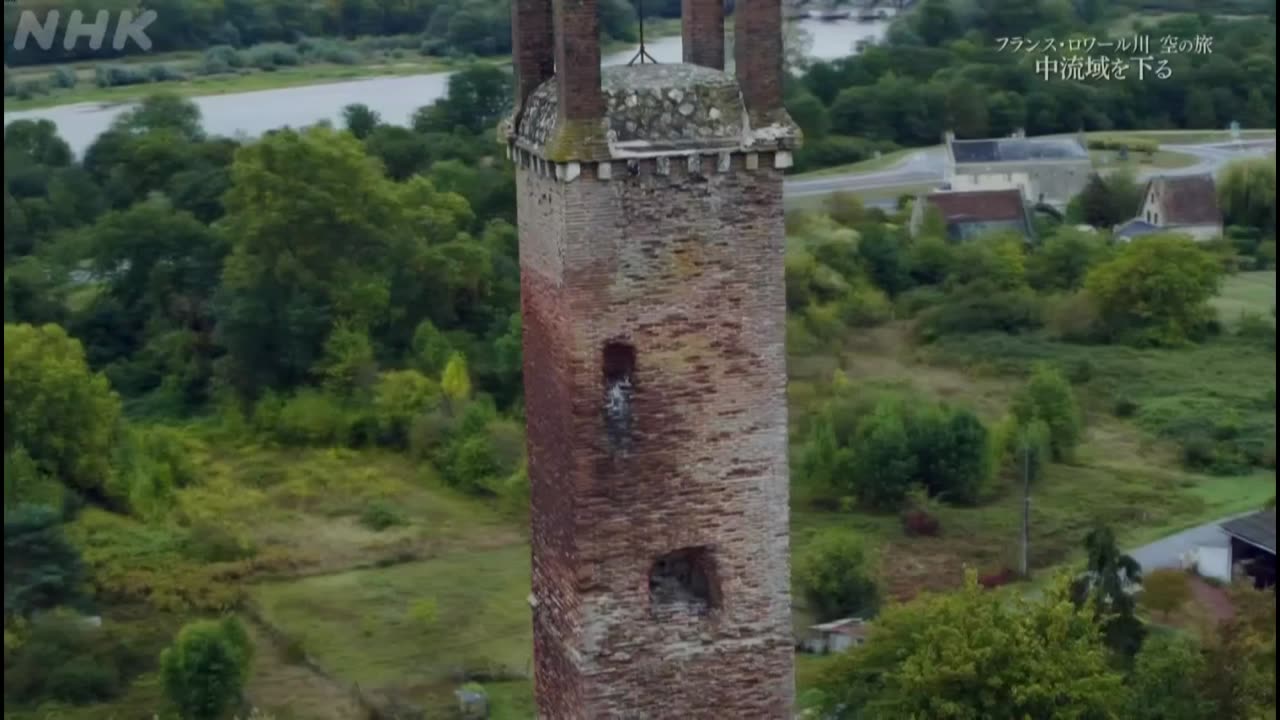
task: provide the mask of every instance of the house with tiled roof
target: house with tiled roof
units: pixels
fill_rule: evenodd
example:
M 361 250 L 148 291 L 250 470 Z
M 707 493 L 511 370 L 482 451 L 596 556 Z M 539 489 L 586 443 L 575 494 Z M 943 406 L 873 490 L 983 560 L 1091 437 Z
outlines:
M 1211 175 L 1200 175 L 1157 177 L 1148 182 L 1139 215 L 1115 229 L 1117 238 L 1128 239 L 1154 233 L 1175 233 L 1188 235 L 1197 240 L 1211 240 L 1223 236 L 1223 217 L 1219 206 L 1216 186 Z
M 1012 232 L 1029 239 L 1033 236 L 1031 218 L 1022 194 L 1016 189 L 997 190 L 933 192 L 918 199 L 914 206 L 910 224 L 912 235 L 918 235 L 923 227 L 927 212 L 938 211 L 945 222 L 948 240 L 963 241 L 980 236 L 1003 232 Z

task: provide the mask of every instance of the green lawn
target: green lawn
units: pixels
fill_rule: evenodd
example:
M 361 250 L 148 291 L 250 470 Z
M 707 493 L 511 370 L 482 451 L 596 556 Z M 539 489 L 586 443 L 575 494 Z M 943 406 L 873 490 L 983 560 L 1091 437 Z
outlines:
M 1173 169 L 1187 167 L 1194 165 L 1199 161 L 1196 157 L 1182 153 L 1166 150 L 1160 150 L 1150 155 L 1142 153 L 1131 153 L 1127 159 L 1122 159 L 1117 151 L 1104 151 L 1094 150 L 1089 152 L 1095 168 L 1101 171 L 1115 171 L 1124 169 L 1136 172 L 1158 169 Z
M 1276 306 L 1276 271 L 1268 271 L 1241 273 L 1228 278 L 1219 297 L 1213 302 L 1222 321 L 1230 325 L 1236 323 L 1244 313 L 1252 313 L 1267 317 L 1271 316 Z
M 440 558 L 379 569 L 362 570 L 257 586 L 251 590 L 251 598 L 266 620 L 296 640 L 327 672 L 367 688 L 446 684 L 456 669 L 497 666 L 515 674 L 528 672 L 532 649 L 530 612 L 527 602 L 530 572 L 528 546 L 520 544 L 496 550 L 453 554 Z M 415 604 L 425 600 L 435 604 L 438 614 L 433 622 L 420 622 L 411 614 Z
M 1179 144 L 1196 144 L 1220 142 L 1228 142 L 1232 140 L 1231 132 L 1224 130 L 1217 131 L 1201 130 L 1149 130 L 1147 131 L 1109 131 L 1088 133 L 1087 137 L 1092 140 L 1123 140 L 1158 143 L 1162 145 Z M 1252 140 L 1270 139 L 1276 136 L 1275 129 L 1251 129 L 1241 131 L 1241 139 Z

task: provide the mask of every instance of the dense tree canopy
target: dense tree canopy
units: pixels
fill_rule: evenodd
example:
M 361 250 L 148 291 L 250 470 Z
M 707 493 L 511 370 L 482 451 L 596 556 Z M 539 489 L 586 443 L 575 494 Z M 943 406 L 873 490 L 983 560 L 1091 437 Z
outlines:
M 23 448 L 39 471 L 73 488 L 90 493 L 100 493 L 110 478 L 111 462 L 121 410 L 120 401 L 103 376 L 88 368 L 81 344 L 56 325 L 35 326 L 6 324 L 4 336 L 5 453 Z
M 925 597 L 905 605 L 888 608 L 878 617 L 867 644 L 837 658 L 824 673 L 820 685 L 822 710 L 834 718 L 945 718 L 959 720 L 1038 717 L 1090 719 L 1116 717 L 1124 700 L 1123 678 L 1110 669 L 1092 609 L 1073 606 L 1060 587 L 1038 601 L 984 592 L 971 572 L 964 588 L 954 594 Z
M 1143 342 L 1155 344 L 1179 344 L 1197 336 L 1212 314 L 1207 302 L 1217 293 L 1222 277 L 1222 267 L 1211 255 L 1189 238 L 1176 235 L 1151 235 L 1138 238 L 1123 248 L 1115 258 L 1092 269 L 1086 280 L 1086 289 L 1097 304 L 1105 331 L 1112 337 L 1132 337 Z

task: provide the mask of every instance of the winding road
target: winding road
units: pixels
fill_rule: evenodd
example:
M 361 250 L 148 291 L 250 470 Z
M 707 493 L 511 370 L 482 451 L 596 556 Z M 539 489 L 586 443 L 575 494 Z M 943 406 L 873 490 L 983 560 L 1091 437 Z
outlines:
M 890 168 L 878 171 L 793 179 L 784 183 L 787 197 L 795 198 L 827 195 L 832 193 L 937 184 L 944 182 L 945 150 L 941 146 L 919 150 L 907 156 Z M 1138 180 L 1144 181 L 1156 176 L 1178 176 L 1210 173 L 1217 175 L 1227 163 L 1240 157 L 1262 157 L 1276 151 L 1276 139 L 1246 140 L 1239 143 L 1165 144 L 1162 149 L 1193 156 L 1199 160 L 1195 164 L 1175 169 L 1152 169 L 1138 174 Z

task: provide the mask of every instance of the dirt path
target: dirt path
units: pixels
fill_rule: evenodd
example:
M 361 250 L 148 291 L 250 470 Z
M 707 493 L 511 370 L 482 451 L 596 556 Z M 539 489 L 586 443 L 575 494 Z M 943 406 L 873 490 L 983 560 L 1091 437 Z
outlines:
M 246 625 L 250 632 L 256 649 L 255 666 L 247 690 L 251 702 L 260 709 L 272 713 L 282 720 L 293 718 L 309 720 L 354 720 L 366 716 L 349 691 L 289 656 L 257 622 L 246 617 Z

